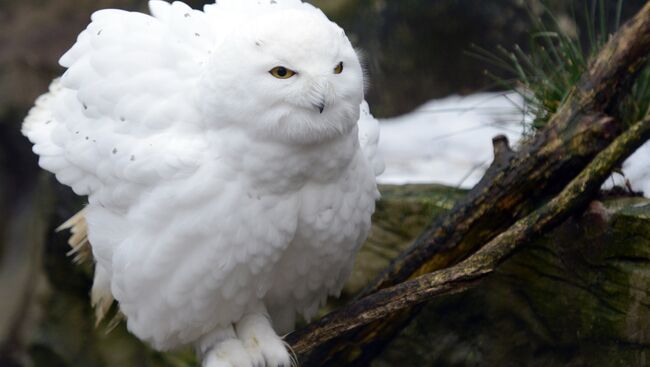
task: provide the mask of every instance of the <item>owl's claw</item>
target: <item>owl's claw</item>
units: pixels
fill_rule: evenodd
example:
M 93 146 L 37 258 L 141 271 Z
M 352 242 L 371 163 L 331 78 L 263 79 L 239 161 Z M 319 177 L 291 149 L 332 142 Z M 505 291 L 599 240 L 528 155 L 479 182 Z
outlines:
M 275 332 L 264 307 L 257 307 L 255 311 L 246 315 L 234 325 L 219 329 L 205 336 L 197 346 L 197 351 L 203 360 L 202 367 L 290 367 L 295 365 L 287 347 L 282 340 Z
M 239 339 L 231 339 L 223 341 L 207 354 L 203 364 L 204 367 L 252 367 L 253 365 L 248 352 Z
M 262 313 L 255 313 L 247 315 L 235 325 L 236 331 L 239 338 L 244 344 L 251 354 L 257 356 L 262 356 L 262 363 L 259 367 L 290 367 L 292 364 L 290 354 L 281 338 L 277 335 L 272 327 L 266 312 Z

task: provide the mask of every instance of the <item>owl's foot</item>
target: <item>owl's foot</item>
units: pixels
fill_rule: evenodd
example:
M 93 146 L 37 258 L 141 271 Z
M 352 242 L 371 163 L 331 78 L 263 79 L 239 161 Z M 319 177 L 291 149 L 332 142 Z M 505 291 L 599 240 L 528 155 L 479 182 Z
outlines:
M 239 339 L 233 339 L 227 339 L 220 342 L 205 355 L 202 365 L 204 367 L 252 367 L 257 366 L 249 354 L 248 350 Z
M 200 342 L 197 346 L 197 352 L 202 360 L 202 367 L 253 367 L 254 363 L 247 349 L 238 338 L 232 325 L 228 327 L 216 330 L 202 338 Z
M 275 332 L 265 311 L 264 313 L 255 313 L 247 315 L 236 324 L 236 331 L 239 338 L 250 352 L 251 356 L 261 356 L 261 364 L 254 364 L 254 366 L 267 367 L 289 367 L 293 365 L 291 356 L 289 353 L 288 348 L 279 336 Z
M 267 315 L 263 313 L 251 313 L 245 316 L 233 326 L 217 330 L 203 338 L 197 350 L 202 357 L 202 367 L 289 367 L 295 365 L 287 348 L 282 340 L 274 331 Z

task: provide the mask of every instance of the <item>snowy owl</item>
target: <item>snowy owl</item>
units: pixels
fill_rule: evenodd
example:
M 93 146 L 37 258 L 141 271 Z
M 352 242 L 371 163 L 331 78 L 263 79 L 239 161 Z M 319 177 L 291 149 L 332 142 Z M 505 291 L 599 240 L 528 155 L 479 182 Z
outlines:
M 291 358 L 279 336 L 293 329 L 296 314 L 311 318 L 329 295 L 337 295 L 350 272 L 354 256 L 367 235 L 378 194 L 375 176 L 384 169 L 376 151 L 379 128 L 363 99 L 364 84 L 361 63 L 344 32 L 315 7 L 297 0 L 220 0 L 197 11 L 180 2 L 150 1 L 151 15 L 110 9 L 96 12 L 71 49 L 59 61 L 67 70 L 36 103 L 23 123 L 23 132 L 33 144 L 41 167 L 54 173 L 60 182 L 71 187 L 76 194 L 89 196 L 83 213 L 96 265 L 92 296 L 100 306 L 114 297 L 126 318 L 128 330 L 160 351 L 185 346 L 193 346 L 204 366 L 288 366 Z

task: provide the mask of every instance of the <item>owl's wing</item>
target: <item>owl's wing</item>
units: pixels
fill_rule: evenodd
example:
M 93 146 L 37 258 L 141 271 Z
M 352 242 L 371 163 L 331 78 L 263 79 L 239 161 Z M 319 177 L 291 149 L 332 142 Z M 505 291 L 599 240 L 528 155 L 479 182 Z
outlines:
M 371 115 L 367 102 L 364 100 L 360 106 L 360 117 L 358 123 L 360 145 L 376 176 L 378 176 L 384 171 L 385 165 L 383 158 L 377 151 L 380 133 L 379 122 Z
M 169 4 L 163 1 L 151 1 L 150 5 L 153 15 L 109 9 L 94 13 L 90 24 L 79 36 L 75 44 L 59 61 L 67 70 L 61 78 L 53 82 L 49 92 L 39 98 L 23 124 L 23 132 L 34 144 L 34 151 L 40 156 L 39 165 L 55 174 L 59 181 L 72 187 L 77 194 L 90 196 L 88 200 L 119 207 L 129 202 L 141 187 L 154 184 L 162 180 L 190 174 L 198 167 L 206 146 L 201 133 L 201 118 L 193 97 L 203 64 L 215 43 L 204 13 L 193 10 L 183 3 Z

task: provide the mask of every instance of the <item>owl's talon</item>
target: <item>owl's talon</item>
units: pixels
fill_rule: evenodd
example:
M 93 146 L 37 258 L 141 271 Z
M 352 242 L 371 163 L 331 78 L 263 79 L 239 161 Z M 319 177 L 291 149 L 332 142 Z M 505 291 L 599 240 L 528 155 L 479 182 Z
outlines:
M 203 363 L 203 367 L 253 367 L 254 365 L 249 352 L 239 339 L 229 339 L 221 342 L 208 352 Z
M 265 311 L 262 313 L 256 313 L 247 315 L 240 321 L 236 324 L 236 330 L 238 337 L 242 340 L 249 351 L 254 355 L 258 355 L 262 356 L 262 362 L 261 366 L 270 367 L 279 367 L 284 366 L 288 367 L 292 366 L 290 354 L 281 338 L 277 335 L 272 327 L 268 317 Z
M 249 354 L 252 364 L 253 367 L 265 367 L 265 361 L 264 357 L 261 352 L 258 348 L 251 348 L 244 340 L 244 345 L 246 349 Z

